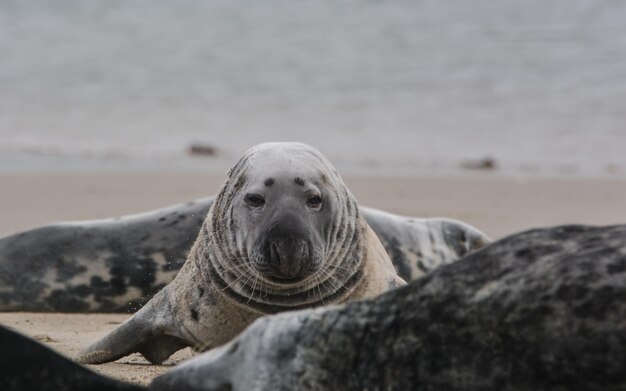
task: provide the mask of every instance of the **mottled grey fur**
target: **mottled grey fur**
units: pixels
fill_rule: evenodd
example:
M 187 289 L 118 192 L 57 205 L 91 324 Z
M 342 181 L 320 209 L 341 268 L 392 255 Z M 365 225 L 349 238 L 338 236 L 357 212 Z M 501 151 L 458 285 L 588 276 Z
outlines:
M 626 383 L 626 226 L 605 227 L 563 226 L 524 232 L 496 242 L 458 262 L 440 268 L 424 278 L 370 300 L 351 303 L 343 306 L 283 314 L 259 319 L 239 337 L 226 345 L 187 362 L 155 380 L 151 387 L 155 390 L 374 390 L 625 390 Z
M 118 218 L 51 225 L 0 238 L 0 311 L 109 312 L 134 312 L 175 277 L 184 262 L 213 199 L 208 198 L 150 212 Z
M 175 277 L 184 262 L 214 199 L 210 197 L 158 210 L 120 218 L 51 225 L 0 238 L 0 311 L 111 312 L 134 312 Z M 359 211 L 380 239 L 400 276 L 407 281 L 421 277 L 442 264 L 449 263 L 486 244 L 489 240 L 484 234 L 469 225 L 450 219 L 419 219 L 395 215 L 362 206 Z

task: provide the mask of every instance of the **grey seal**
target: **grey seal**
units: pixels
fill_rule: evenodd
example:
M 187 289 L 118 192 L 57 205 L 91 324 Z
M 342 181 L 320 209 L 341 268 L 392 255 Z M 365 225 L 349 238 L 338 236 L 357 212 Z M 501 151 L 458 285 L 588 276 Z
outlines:
M 626 332 L 626 226 L 603 227 L 561 226 L 520 233 L 493 243 L 455 263 L 441 267 L 428 276 L 374 298 L 337 307 L 301 311 L 261 318 L 230 343 L 185 362 L 153 381 L 151 388 L 158 391 L 177 390 L 333 390 L 440 390 L 622 390 L 626 388 Z
M 101 363 L 114 360 L 137 351 L 154 363 L 160 363 L 177 350 L 187 346 L 202 351 L 226 343 L 261 315 L 339 303 L 376 296 L 384 291 L 406 284 L 396 272 L 383 246 L 360 213 L 355 199 L 329 161 L 312 147 L 298 143 L 265 143 L 249 149 L 230 171 L 210 210 L 187 260 L 176 278 L 155 296 L 138 312 L 108 335 L 86 349 L 78 359 L 83 363 Z
M 175 277 L 186 259 L 214 198 L 208 197 L 194 201 L 140 214 L 100 220 L 53 224 L 0 238 L 0 311 L 69 312 L 135 312 Z M 489 238 L 476 228 L 455 220 L 439 218 L 421 219 L 396 215 L 371 208 L 360 207 L 360 213 L 382 242 L 399 275 L 406 281 L 419 278 L 440 266 L 454 261 L 489 243 Z

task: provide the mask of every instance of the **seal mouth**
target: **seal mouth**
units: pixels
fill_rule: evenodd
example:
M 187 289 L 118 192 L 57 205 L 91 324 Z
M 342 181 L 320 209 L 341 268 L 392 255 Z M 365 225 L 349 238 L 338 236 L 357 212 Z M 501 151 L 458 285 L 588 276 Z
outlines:
M 279 285 L 292 285 L 297 284 L 306 280 L 307 278 L 306 276 L 302 276 L 288 277 L 278 276 L 271 274 L 269 275 L 265 275 L 264 277 L 270 282 Z

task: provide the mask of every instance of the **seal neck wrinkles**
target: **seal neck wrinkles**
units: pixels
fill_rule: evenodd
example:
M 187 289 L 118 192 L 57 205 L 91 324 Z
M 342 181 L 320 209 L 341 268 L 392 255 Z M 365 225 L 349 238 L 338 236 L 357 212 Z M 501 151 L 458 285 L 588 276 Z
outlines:
M 353 222 L 345 222 L 336 228 L 341 242 L 334 247 L 325 258 L 322 267 L 315 273 L 300 283 L 291 285 L 277 285 L 266 280 L 251 267 L 246 253 L 241 251 L 232 241 L 224 241 L 220 234 L 228 231 L 229 222 L 216 225 L 208 218 L 202 233 L 206 235 L 207 245 L 203 258 L 205 264 L 201 269 L 204 278 L 212 283 L 220 293 L 246 306 L 251 307 L 263 313 L 273 313 L 339 303 L 345 300 L 361 282 L 364 276 L 363 266 L 364 250 L 361 241 L 365 228 L 359 223 L 356 217 Z

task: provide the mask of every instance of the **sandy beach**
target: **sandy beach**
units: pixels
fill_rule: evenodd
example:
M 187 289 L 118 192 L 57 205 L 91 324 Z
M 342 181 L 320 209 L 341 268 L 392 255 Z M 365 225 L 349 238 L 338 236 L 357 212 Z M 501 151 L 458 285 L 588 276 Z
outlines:
M 401 214 L 425 217 L 444 216 L 463 220 L 483 230 L 494 238 L 533 227 L 570 223 L 601 224 L 626 223 L 626 212 L 623 208 L 623 201 L 626 197 L 626 181 L 601 179 L 551 179 L 509 178 L 486 174 L 464 178 L 428 178 L 351 176 L 344 178 L 361 204 Z M 100 218 L 140 212 L 214 194 L 223 180 L 223 175 L 194 173 L 116 172 L 85 173 L 75 172 L 52 172 L 48 173 L 0 173 L 0 236 L 52 222 Z M 83 348 L 112 329 L 128 316 L 121 314 L 74 315 L 58 314 L 1 313 L 0 323 L 22 332 L 73 358 Z M 177 354 L 163 365 L 152 366 L 138 354 L 105 365 L 91 366 L 96 371 L 133 382 L 144 384 L 176 363 L 192 355 L 187 349 Z
M 572 223 L 602 225 L 626 222 L 626 210 L 622 207 L 626 194 L 626 179 L 505 177 L 486 173 L 464 177 L 389 177 L 343 176 L 346 182 L 361 205 L 382 209 L 394 213 L 422 217 L 442 216 L 463 220 L 483 230 L 494 239 L 532 227 Z M 0 172 L 0 236 L 53 222 L 105 218 L 146 211 L 215 194 L 225 177 L 225 173 L 218 174 L 157 172 Z
M 70 358 L 76 357 L 84 347 L 107 334 L 129 316 L 124 314 L 65 314 L 43 313 L 0 313 L 0 324 L 7 326 L 44 344 Z M 115 362 L 101 365 L 87 365 L 93 370 L 99 373 L 127 381 L 140 384 L 147 384 L 156 376 L 163 373 L 177 363 L 192 356 L 192 352 L 188 348 L 178 352 L 171 357 L 162 365 L 152 365 L 139 354 L 134 354 L 123 358 Z

